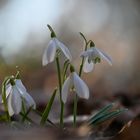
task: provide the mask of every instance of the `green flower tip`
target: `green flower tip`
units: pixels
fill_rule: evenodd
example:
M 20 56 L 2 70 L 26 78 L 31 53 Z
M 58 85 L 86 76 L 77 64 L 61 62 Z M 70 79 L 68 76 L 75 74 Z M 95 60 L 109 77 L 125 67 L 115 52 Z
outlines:
M 101 62 L 101 58 L 97 57 L 96 57 L 94 61 L 96 63 L 94 64 L 99 63 Z
M 12 86 L 16 85 L 15 84 L 14 78 L 10 78 L 10 81 L 9 81 Z
M 93 47 L 95 47 L 95 45 L 93 41 L 91 41 L 90 44 L 90 48 Z
M 57 37 L 56 36 L 56 35 L 54 31 L 50 25 L 48 24 L 47 26 L 49 29 L 51 33 L 51 38 Z
M 87 44 L 87 40 L 83 33 L 79 32 L 79 33 L 82 37 Z
M 21 79 L 20 76 L 20 72 L 18 70 L 15 77 L 17 79 Z
M 75 71 L 74 66 L 70 65 L 70 71 L 71 73 Z

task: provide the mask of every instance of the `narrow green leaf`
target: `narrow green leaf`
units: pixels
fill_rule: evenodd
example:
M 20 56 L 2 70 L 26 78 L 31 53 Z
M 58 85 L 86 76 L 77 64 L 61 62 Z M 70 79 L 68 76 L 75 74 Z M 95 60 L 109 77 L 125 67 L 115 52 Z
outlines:
M 28 115 L 32 110 L 32 105 L 27 111 L 23 110 L 25 111 L 21 113 L 23 114 L 22 117 L 22 121 L 23 123 L 26 119 Z
M 20 114 L 23 118 L 24 116 L 26 120 L 33 124 L 37 124 L 36 125 L 38 124 L 32 120 L 32 119 L 27 116 L 25 116 L 21 111 Z
M 128 109 L 120 109 L 110 112 L 107 113 L 102 116 L 91 123 L 90 125 L 96 125 L 104 122 L 108 120 L 116 117 Z
M 91 123 L 93 122 L 100 117 L 106 113 L 113 107 L 114 103 L 112 103 L 108 105 L 103 108 L 97 113 L 96 114 L 91 116 L 88 122 Z
M 22 111 L 25 115 L 26 112 L 25 101 L 25 100 L 22 96 Z
M 33 110 L 35 113 L 41 117 L 42 117 L 42 113 L 41 112 L 37 110 Z M 52 126 L 57 127 L 51 120 L 47 119 L 47 122 L 51 124 Z
M 58 89 L 55 89 L 52 96 L 45 109 L 42 115 L 42 117 L 40 123 L 42 125 L 44 125 L 48 118 L 49 113 L 51 109 L 53 103 L 57 90 Z

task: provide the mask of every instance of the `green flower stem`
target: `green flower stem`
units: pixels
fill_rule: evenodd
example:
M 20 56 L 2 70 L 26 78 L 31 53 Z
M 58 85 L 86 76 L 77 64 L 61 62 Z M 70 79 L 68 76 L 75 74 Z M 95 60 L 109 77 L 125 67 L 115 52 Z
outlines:
M 63 117 L 64 119 L 64 104 L 62 100 L 62 96 L 61 92 L 62 90 L 62 86 L 61 73 L 59 59 L 58 55 L 56 58 L 57 71 L 58 75 L 59 86 L 60 100 L 61 107 L 60 118 L 60 125 L 63 129 L 64 122 Z
M 25 100 L 26 99 L 22 98 L 22 113 L 25 115 L 27 111 L 26 110 L 25 104 Z M 25 121 L 25 117 L 23 116 L 22 118 L 22 122 L 24 122 Z
M 78 99 L 77 95 L 75 95 L 74 102 L 73 115 L 73 124 L 75 128 L 76 126 L 76 121 L 77 111 L 77 107 Z M 85 50 L 86 52 L 89 42 L 90 44 L 91 40 L 87 41 L 87 40 L 83 34 L 81 32 L 80 34 L 84 40 L 85 44 L 84 52 Z M 81 62 L 79 72 L 79 76 L 81 77 L 84 63 L 84 57 L 83 57 Z
M 73 126 L 76 127 L 76 122 L 77 110 L 77 106 L 78 98 L 76 93 L 74 99 L 74 103 L 73 116 Z
M 80 66 L 79 75 L 81 78 L 83 67 L 85 58 L 83 56 L 82 59 Z M 85 41 L 85 47 L 84 51 L 86 51 L 89 43 L 90 43 L 91 40 L 88 41 L 88 43 L 86 39 Z

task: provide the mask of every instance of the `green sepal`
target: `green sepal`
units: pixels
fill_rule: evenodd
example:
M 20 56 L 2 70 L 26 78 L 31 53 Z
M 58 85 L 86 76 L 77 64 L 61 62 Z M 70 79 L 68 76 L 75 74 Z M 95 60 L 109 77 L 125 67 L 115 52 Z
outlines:
M 95 65 L 96 63 L 100 63 L 101 62 L 101 58 L 100 57 L 96 57 L 94 60 Z
M 21 79 L 20 76 L 20 72 L 18 70 L 15 76 L 15 79 Z
M 95 45 L 93 41 L 90 41 L 90 48 L 95 47 Z
M 70 70 L 71 74 L 73 72 L 75 72 L 75 70 L 74 66 L 70 65 Z
M 50 25 L 49 24 L 47 25 L 48 27 L 51 32 L 51 38 L 57 37 L 56 36 L 56 35 L 54 31 Z

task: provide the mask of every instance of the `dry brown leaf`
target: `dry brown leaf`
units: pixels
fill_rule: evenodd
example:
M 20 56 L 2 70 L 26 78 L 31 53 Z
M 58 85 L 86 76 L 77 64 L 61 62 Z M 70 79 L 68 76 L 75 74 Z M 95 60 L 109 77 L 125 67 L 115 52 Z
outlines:
M 122 129 L 118 135 L 111 140 L 139 140 L 140 138 L 140 119 L 136 118 L 138 119 L 132 120 L 134 121 L 129 121 Z

